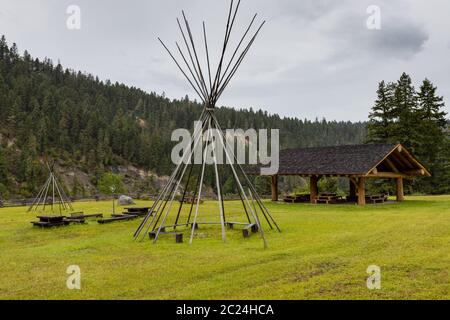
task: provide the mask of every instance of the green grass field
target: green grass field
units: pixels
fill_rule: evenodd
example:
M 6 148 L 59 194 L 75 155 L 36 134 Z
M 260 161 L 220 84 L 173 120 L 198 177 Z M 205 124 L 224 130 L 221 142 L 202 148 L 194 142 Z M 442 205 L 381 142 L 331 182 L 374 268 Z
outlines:
M 131 237 L 140 220 L 102 225 L 93 220 L 86 225 L 77 225 L 49 230 L 34 229 L 29 222 L 36 216 L 26 213 L 26 208 L 0 208 L 0 299 L 450 299 L 450 196 L 431 197 L 410 197 L 402 204 L 369 205 L 365 207 L 346 205 L 317 206 L 306 204 L 266 203 L 284 232 L 266 231 L 269 248 L 264 250 L 262 242 L 257 235 L 244 239 L 240 231 L 227 230 L 227 243 L 221 242 L 220 227 L 200 227 L 191 247 L 187 242 L 176 244 L 172 236 L 163 236 L 155 246 L 147 239 L 143 242 L 134 242 Z M 66 270 L 69 265 L 78 265 L 81 269 L 81 290 L 69 290 L 66 286 Z M 370 290 L 366 287 L 367 267 L 373 264 L 381 267 L 381 290 Z M 102 212 L 108 215 L 111 211 L 111 202 L 75 203 L 75 209 L 87 213 Z M 216 202 L 207 202 L 201 207 L 208 219 L 218 211 Z M 226 202 L 226 208 L 229 216 L 240 214 L 240 202 Z M 150 204 L 142 201 L 139 205 Z

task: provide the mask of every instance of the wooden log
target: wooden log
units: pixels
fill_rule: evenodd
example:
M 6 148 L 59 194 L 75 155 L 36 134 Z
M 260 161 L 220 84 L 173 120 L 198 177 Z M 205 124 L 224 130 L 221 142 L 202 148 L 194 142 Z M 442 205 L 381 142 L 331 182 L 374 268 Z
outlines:
M 365 177 L 374 178 L 392 178 L 403 177 L 404 175 L 400 173 L 386 172 L 380 172 L 380 171 L 376 174 L 369 174 Z
M 80 216 L 84 214 L 84 212 L 72 212 L 69 214 L 73 217 L 74 216 Z
M 358 205 L 365 205 L 365 179 L 364 177 L 360 177 L 358 180 Z
M 400 177 L 396 179 L 396 199 L 399 203 L 400 202 L 404 201 L 404 194 L 403 179 L 404 178 Z
M 97 214 L 87 214 L 85 215 L 83 214 L 75 216 L 75 215 L 66 218 L 67 220 L 76 219 L 74 220 L 78 219 L 95 218 L 103 218 L 103 214 L 99 213 Z
M 418 169 L 416 170 L 410 170 L 405 172 L 406 174 L 416 176 L 421 176 L 425 175 L 425 170 L 423 169 Z
M 116 217 L 111 218 L 103 219 L 98 220 L 98 223 L 102 224 L 114 222 L 119 221 L 123 221 L 132 220 L 138 218 L 138 216 L 134 215 L 126 215 L 128 216 Z
M 401 173 L 400 172 L 393 162 L 388 158 L 385 159 L 386 162 L 393 172 L 397 173 Z

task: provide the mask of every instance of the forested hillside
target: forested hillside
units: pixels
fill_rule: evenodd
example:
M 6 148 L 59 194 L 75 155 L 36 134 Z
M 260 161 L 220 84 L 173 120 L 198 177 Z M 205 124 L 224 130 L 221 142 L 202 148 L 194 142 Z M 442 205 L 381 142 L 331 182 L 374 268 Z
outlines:
M 107 81 L 101 81 L 92 75 L 66 69 L 48 59 L 41 60 L 33 58 L 26 50 L 22 55 L 15 44 L 9 46 L 3 36 L 0 41 L 0 198 L 18 195 L 30 197 L 43 182 L 46 174 L 41 159 L 57 159 L 60 166 L 75 167 L 86 173 L 94 186 L 100 174 L 115 166 L 131 164 L 159 175 L 169 174 L 173 166 L 170 160 L 172 144 L 169 139 L 174 128 L 191 128 L 201 112 L 201 106 L 187 97 L 180 100 L 172 100 L 155 93 L 147 93 L 137 88 Z M 365 135 L 365 124 L 319 120 L 311 121 L 270 115 L 262 111 L 221 108 L 217 114 L 223 128 L 280 128 L 281 148 L 309 146 L 349 144 L 361 143 Z M 292 108 L 308 108 L 300 103 Z

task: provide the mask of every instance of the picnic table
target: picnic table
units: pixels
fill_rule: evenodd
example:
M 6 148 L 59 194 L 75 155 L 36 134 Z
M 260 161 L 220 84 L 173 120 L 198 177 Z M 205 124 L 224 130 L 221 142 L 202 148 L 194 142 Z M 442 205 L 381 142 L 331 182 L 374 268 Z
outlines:
M 125 207 L 127 208 L 123 208 L 127 211 L 122 214 L 126 214 L 142 216 L 148 215 L 147 214 L 151 208 L 152 207 Z
M 317 204 L 321 203 L 328 204 L 334 204 L 343 202 L 342 196 L 339 196 L 333 193 L 323 193 L 316 197 L 315 202 Z
M 310 195 L 308 194 L 300 194 L 292 196 L 290 195 L 286 196 L 283 200 L 285 202 L 296 203 L 305 202 L 309 202 L 310 200 Z
M 384 194 L 377 194 L 373 195 L 369 195 L 365 197 L 367 203 L 368 202 L 374 204 L 379 203 L 383 203 L 387 201 L 388 199 L 388 195 Z
M 64 219 L 66 217 L 62 216 L 38 216 L 39 221 L 35 221 L 31 222 L 34 226 L 45 227 L 45 228 L 52 227 L 64 226 L 69 224 L 70 222 Z

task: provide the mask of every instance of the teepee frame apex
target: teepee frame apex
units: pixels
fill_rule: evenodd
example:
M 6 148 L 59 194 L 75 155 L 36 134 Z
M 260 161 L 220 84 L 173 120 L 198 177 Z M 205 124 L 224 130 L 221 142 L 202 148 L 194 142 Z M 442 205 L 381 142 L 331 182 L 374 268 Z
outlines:
M 181 12 L 182 16 L 182 20 L 180 23 L 180 17 L 176 19 L 184 44 L 184 50 L 176 40 L 175 45 L 183 63 L 177 59 L 173 53 L 163 41 L 158 36 L 158 40 L 170 56 L 178 68 L 199 97 L 206 108 L 215 108 L 217 102 L 236 73 L 266 21 L 261 22 L 251 37 L 247 37 L 251 30 L 258 15 L 255 14 L 249 24 L 228 61 L 225 58 L 229 44 L 230 37 L 235 23 L 241 0 L 238 0 L 236 7 L 233 0 L 231 0 L 228 15 L 222 49 L 218 64 L 214 75 L 212 72 L 207 38 L 206 23 L 202 21 L 204 47 L 206 58 L 206 68 L 202 69 L 199 57 L 199 55 L 189 22 L 184 11 Z M 245 42 L 246 44 L 242 47 Z

